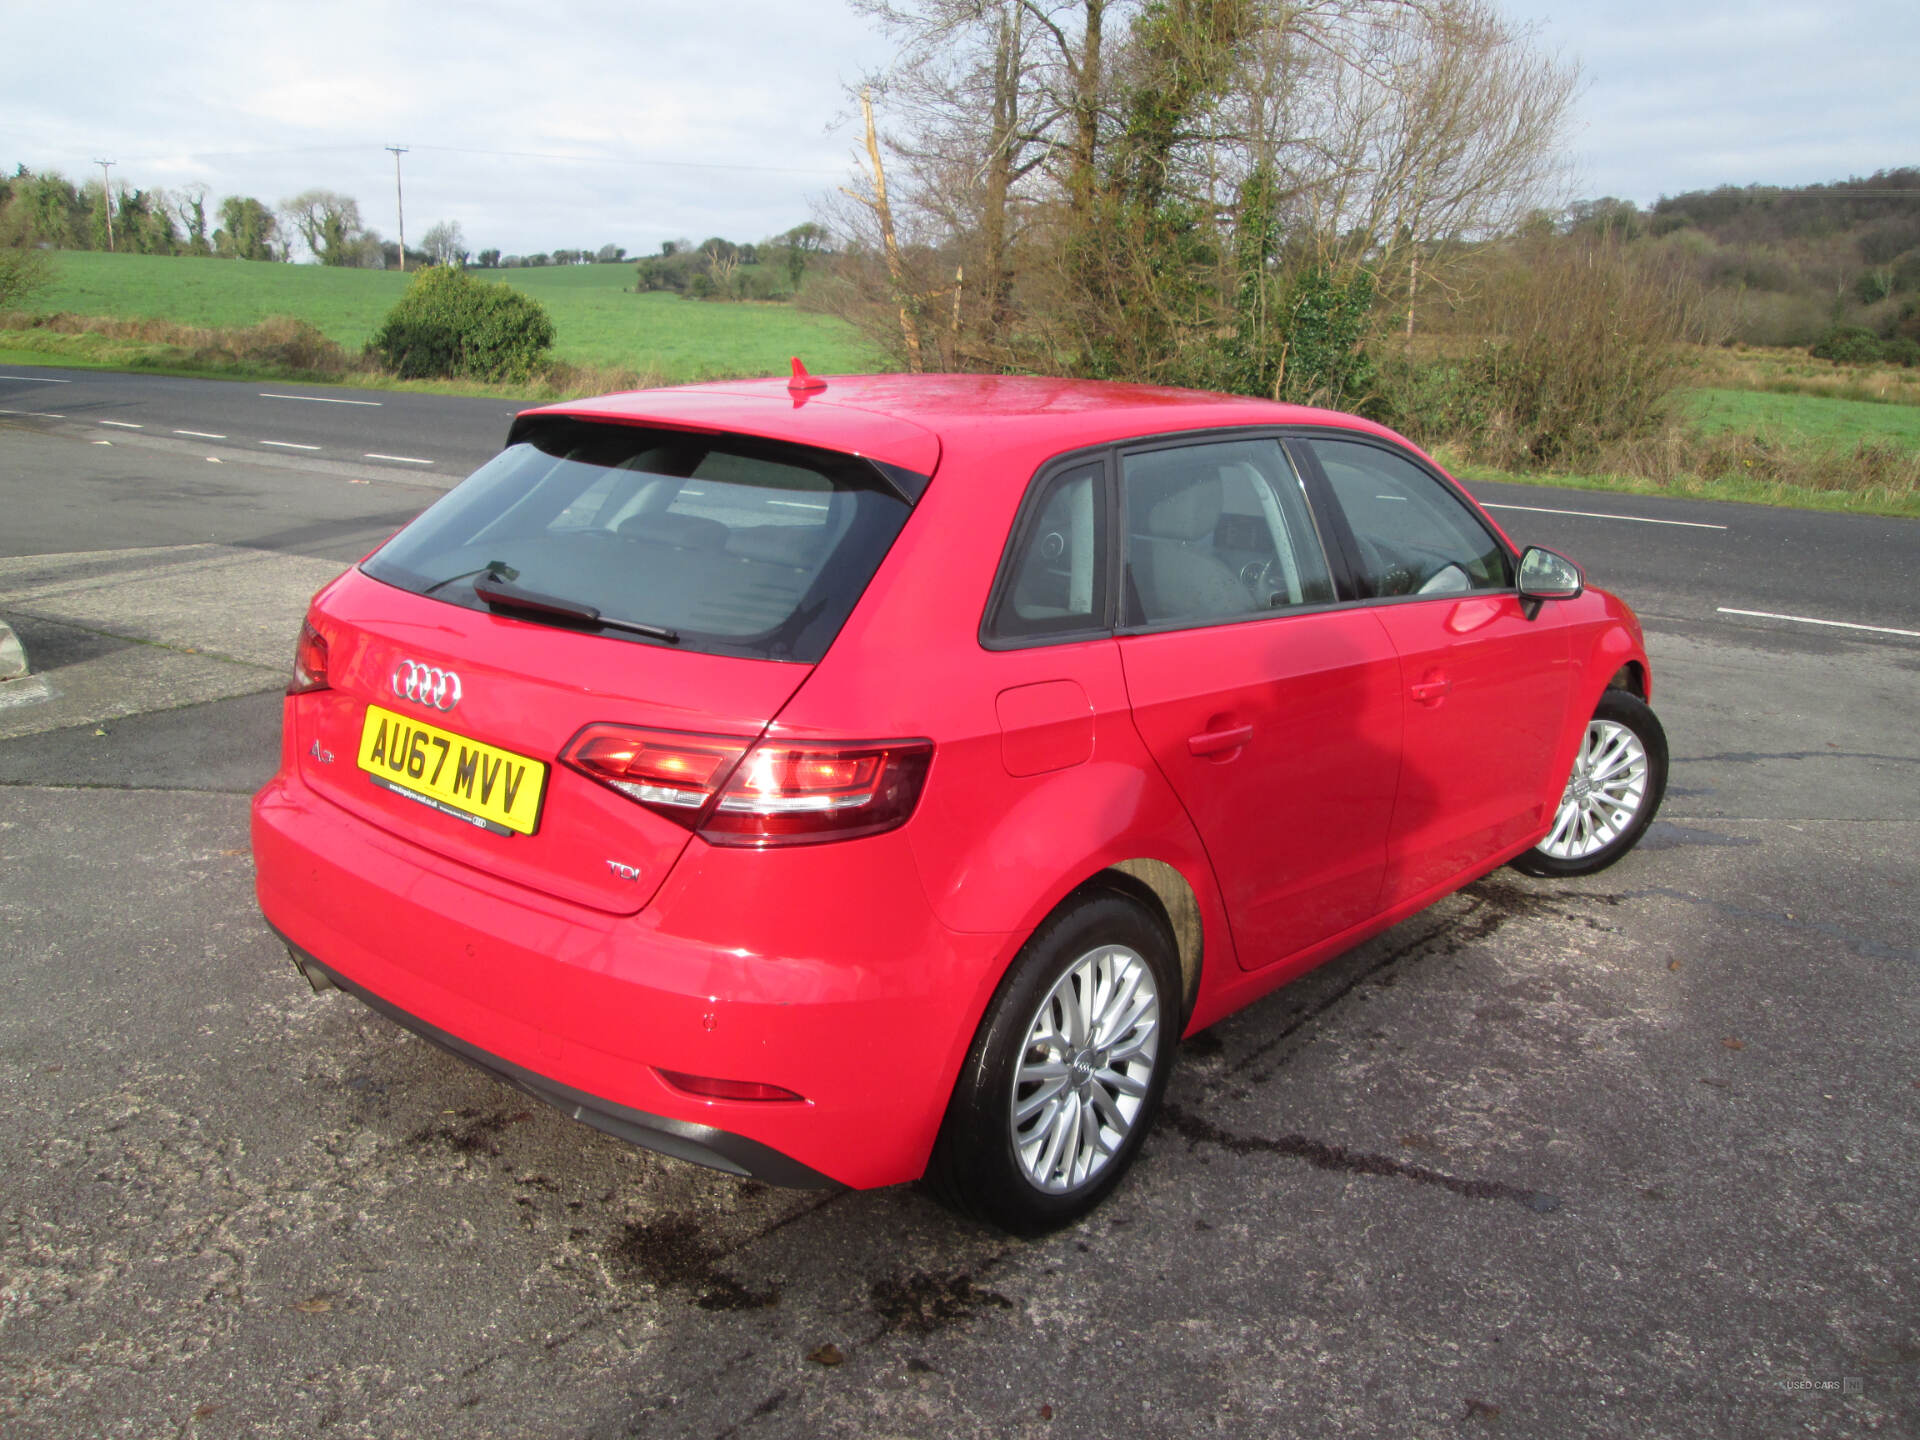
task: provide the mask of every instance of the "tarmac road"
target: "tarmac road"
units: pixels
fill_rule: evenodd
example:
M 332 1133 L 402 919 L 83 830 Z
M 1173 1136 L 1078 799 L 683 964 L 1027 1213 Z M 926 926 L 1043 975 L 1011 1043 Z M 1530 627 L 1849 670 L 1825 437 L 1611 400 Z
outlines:
M 1550 884 L 1501 872 L 1188 1043 L 1140 1167 L 1110 1204 L 1077 1228 L 1020 1243 L 958 1223 L 911 1189 L 822 1195 L 770 1190 L 628 1149 L 500 1088 L 339 995 L 310 995 L 256 915 L 246 845 L 246 796 L 272 768 L 286 662 L 304 599 L 452 480 L 363 458 L 410 451 L 402 428 L 335 462 L 335 430 L 300 431 L 321 453 L 98 440 L 65 420 L 0 415 L 0 617 L 18 627 L 50 694 L 0 708 L 0 1146 L 0 1427 L 10 1436 L 854 1436 L 1899 1434 L 1920 1429 L 1920 1278 L 1911 1219 L 1920 1205 L 1920 863 L 1920 632 L 1920 524 L 1486 486 L 1517 538 L 1557 545 L 1642 609 L 1675 760 L 1664 816 L 1636 854 L 1592 881 Z M 415 431 L 420 452 L 469 423 L 461 402 L 405 397 L 448 412 Z

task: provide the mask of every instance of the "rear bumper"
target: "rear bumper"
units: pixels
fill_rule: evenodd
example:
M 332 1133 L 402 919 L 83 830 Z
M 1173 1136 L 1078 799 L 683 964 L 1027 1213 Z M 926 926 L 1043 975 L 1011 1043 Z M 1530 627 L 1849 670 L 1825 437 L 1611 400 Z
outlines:
M 643 912 L 610 916 L 478 872 L 358 820 L 284 770 L 254 798 L 252 825 L 258 896 L 265 917 L 303 965 L 424 1037 L 595 1127 L 649 1149 L 782 1185 L 871 1187 L 907 1181 L 922 1174 L 964 1053 L 1015 939 L 949 931 L 935 919 L 897 835 L 782 852 L 729 851 L 695 842 Z M 792 1101 L 707 1100 L 669 1084 L 662 1071 L 779 1085 L 804 1098 Z
M 410 1031 L 527 1094 L 596 1129 L 637 1146 L 744 1177 L 793 1188 L 830 1188 L 837 1182 L 769 1147 L 711 1126 L 645 1113 L 574 1089 L 490 1053 L 401 1009 L 330 969 L 281 935 L 302 975 L 318 989 L 326 986 L 341 989 Z

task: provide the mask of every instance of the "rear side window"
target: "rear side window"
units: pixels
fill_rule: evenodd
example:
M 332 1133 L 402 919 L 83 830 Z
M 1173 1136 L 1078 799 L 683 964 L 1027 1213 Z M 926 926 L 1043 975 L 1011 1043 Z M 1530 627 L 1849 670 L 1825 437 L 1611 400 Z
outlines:
M 1030 517 L 1018 536 L 1007 575 L 1007 584 L 988 631 L 999 640 L 1028 640 L 1055 636 L 1068 637 L 1105 628 L 1106 561 L 1104 465 L 1097 461 L 1068 468 L 1045 481 Z
M 489 573 L 529 592 L 594 609 L 607 618 L 676 632 L 680 648 L 745 657 L 812 662 L 823 656 L 904 523 L 911 507 L 873 466 L 854 456 L 750 438 L 556 419 L 537 425 L 413 522 L 361 567 L 376 580 L 453 604 L 486 609 L 471 581 Z M 665 643 L 608 628 L 600 634 L 644 644 Z

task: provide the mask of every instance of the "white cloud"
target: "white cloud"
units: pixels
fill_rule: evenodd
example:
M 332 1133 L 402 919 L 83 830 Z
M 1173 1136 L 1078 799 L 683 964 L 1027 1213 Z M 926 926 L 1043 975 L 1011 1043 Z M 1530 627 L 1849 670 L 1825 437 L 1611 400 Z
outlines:
M 1506 0 L 1509 15 L 1539 24 L 1538 39 L 1581 63 L 1586 83 L 1573 142 L 1579 194 L 1614 194 L 1646 204 L 1665 194 L 1726 184 L 1811 184 L 1920 163 L 1920 87 L 1912 83 L 1920 50 L 1920 5 L 1911 0 L 1838 0 L 1823 5 L 1777 0 L 1614 0 Z
M 315 185 L 355 194 L 367 221 L 389 235 L 395 231 L 391 142 L 413 147 L 403 160 L 410 237 L 438 219 L 459 219 L 471 244 L 517 252 L 617 242 L 638 253 L 679 234 L 758 238 L 809 218 L 812 198 L 847 172 L 850 136 L 826 127 L 844 108 L 843 85 L 886 56 L 877 34 L 837 0 L 793 4 L 738 0 L 724 10 L 651 4 L 401 5 L 354 0 L 313 7 L 225 0 L 161 1 L 11 9 L 9 16 L 10 83 L 0 108 L 11 161 L 84 178 L 96 156 L 117 159 L 116 180 L 139 187 L 205 182 L 215 194 L 251 193 L 271 204 Z

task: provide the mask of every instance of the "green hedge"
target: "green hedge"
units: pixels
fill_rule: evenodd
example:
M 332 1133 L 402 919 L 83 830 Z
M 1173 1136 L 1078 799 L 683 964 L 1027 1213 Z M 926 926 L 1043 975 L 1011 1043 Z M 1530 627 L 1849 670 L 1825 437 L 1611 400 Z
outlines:
M 1838 326 L 1809 349 L 1813 356 L 1841 364 L 1863 364 L 1886 363 L 1911 367 L 1920 364 L 1920 342 L 1904 335 L 1882 340 L 1870 330 L 1853 326 Z
M 554 326 L 538 301 L 507 285 L 479 280 L 456 266 L 434 266 L 419 272 L 368 343 L 368 351 L 401 378 L 467 378 L 504 382 L 527 379 L 542 362 L 554 341 Z

